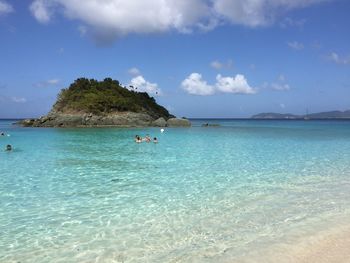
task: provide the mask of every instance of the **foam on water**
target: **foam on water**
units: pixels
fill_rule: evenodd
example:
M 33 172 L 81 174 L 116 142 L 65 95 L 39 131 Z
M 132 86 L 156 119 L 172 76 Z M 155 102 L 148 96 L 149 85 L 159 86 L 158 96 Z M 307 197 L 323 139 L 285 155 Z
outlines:
M 166 129 L 164 133 L 157 129 L 50 129 L 22 128 L 11 126 L 9 121 L 0 121 L 0 129 L 12 136 L 0 138 L 0 147 L 4 148 L 6 144 L 12 144 L 15 150 L 11 152 L 0 152 L 0 262 L 215 262 L 244 257 L 254 250 L 263 250 L 276 244 L 288 243 L 349 219 L 350 209 L 350 122 L 340 121 L 219 121 L 223 126 L 203 128 L 199 126 L 205 121 L 194 121 L 194 127 L 187 129 Z M 144 135 L 158 136 L 159 144 L 147 143 L 137 144 L 133 142 L 135 134 Z

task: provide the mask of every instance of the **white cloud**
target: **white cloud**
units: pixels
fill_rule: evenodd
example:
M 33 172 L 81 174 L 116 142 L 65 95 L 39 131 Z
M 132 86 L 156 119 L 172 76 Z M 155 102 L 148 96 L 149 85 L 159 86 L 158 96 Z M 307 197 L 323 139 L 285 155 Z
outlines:
M 304 45 L 303 44 L 296 41 L 292 41 L 294 42 L 289 42 L 287 43 L 289 47 L 295 50 L 300 50 L 304 49 Z
M 141 74 L 140 70 L 138 68 L 134 67 L 132 69 L 131 67 L 128 71 L 129 74 L 135 76 L 137 76 Z
M 27 102 L 27 99 L 22 97 L 12 97 L 11 100 L 16 103 L 23 103 Z
M 180 32 L 188 33 L 194 28 L 210 28 L 215 27 L 214 23 L 210 14 L 210 9 L 206 2 L 199 0 L 150 0 L 146 1 L 132 0 L 84 0 L 83 5 L 81 0 L 36 0 L 32 2 L 31 10 L 36 19 L 40 22 L 45 23 L 50 21 L 54 11 L 63 13 L 63 15 L 69 19 L 80 21 L 86 26 L 92 29 L 91 32 L 101 38 L 113 38 L 131 33 L 150 33 L 163 32 L 175 29 Z
M 139 76 L 133 78 L 130 82 L 129 86 L 135 87 L 134 88 L 135 90 L 139 92 L 146 92 L 151 95 L 161 95 L 161 91 L 158 87 L 158 84 L 156 83 L 151 83 L 145 80 L 143 76 L 139 75 Z
M 350 56 L 346 57 L 341 56 L 338 54 L 334 52 L 332 52 L 328 57 L 331 61 L 337 64 L 346 65 L 350 64 Z
M 49 80 L 40 82 L 35 84 L 36 87 L 45 88 L 51 86 L 55 86 L 59 84 L 60 82 L 60 80 L 58 79 L 51 79 Z
M 217 70 L 225 68 L 231 68 L 233 63 L 232 60 L 228 60 L 226 63 L 218 61 L 219 60 L 214 60 L 216 61 L 212 61 L 210 64 L 211 67 Z
M 9 4 L 5 1 L 0 0 L 0 15 L 4 14 L 8 14 L 9 13 L 14 12 L 14 7 L 13 9 L 12 5 Z
M 90 30 L 86 31 L 92 34 L 97 38 L 112 40 L 118 37 L 133 33 L 141 34 L 163 32 L 174 30 L 184 33 L 190 33 L 195 30 L 208 31 L 228 22 L 252 27 L 261 26 L 265 26 L 271 24 L 280 16 L 293 9 L 302 8 L 328 0 L 210 0 L 149 0 L 145 1 L 135 0 L 83 0 L 34 0 L 31 5 L 30 9 L 35 18 L 41 23 L 45 23 L 49 22 L 54 14 L 60 14 L 71 20 L 76 20 Z M 287 20 L 289 24 L 300 24 L 303 22 L 294 22 L 291 20 Z
M 217 82 L 216 84 L 216 88 L 220 91 L 225 93 L 244 94 L 253 94 L 257 92 L 254 88 L 250 87 L 244 75 L 238 74 L 234 77 L 222 77 L 219 73 L 216 78 Z
M 36 19 L 41 23 L 47 23 L 51 20 L 52 12 L 52 7 L 55 1 L 43 0 L 34 0 L 30 6 L 30 10 Z
M 284 83 L 271 83 L 270 86 L 273 90 L 280 91 L 285 91 L 290 90 L 290 86 L 288 84 Z
M 184 90 L 188 93 L 194 95 L 210 95 L 214 94 L 215 90 L 213 86 L 207 84 L 207 82 L 202 79 L 202 75 L 198 73 L 192 73 L 183 81 L 181 85 Z
M 217 61 L 214 61 L 210 63 L 210 66 L 213 68 L 219 70 L 217 69 L 222 69 L 223 68 L 223 64 L 221 62 Z
M 48 80 L 47 83 L 51 85 L 55 85 L 59 83 L 59 79 L 50 79 L 52 80 Z
M 287 91 L 291 89 L 289 84 L 286 83 L 286 77 L 282 74 L 281 73 L 278 77 L 276 82 L 274 82 L 270 83 L 266 82 L 263 84 L 263 88 L 270 89 L 277 91 Z
M 214 8 L 217 13 L 230 21 L 235 24 L 241 24 L 252 27 L 268 25 L 274 22 L 277 17 L 282 15 L 289 11 L 294 9 L 303 8 L 318 3 L 328 1 L 326 0 L 234 0 L 214 0 Z
M 249 86 L 248 82 L 244 76 L 238 73 L 235 77 L 223 77 L 219 74 L 217 75 L 216 80 L 216 85 L 210 85 L 203 79 L 201 74 L 197 73 L 192 73 L 183 81 L 181 85 L 184 90 L 188 93 L 194 95 L 212 95 L 217 92 L 239 94 L 256 94 L 257 90 Z

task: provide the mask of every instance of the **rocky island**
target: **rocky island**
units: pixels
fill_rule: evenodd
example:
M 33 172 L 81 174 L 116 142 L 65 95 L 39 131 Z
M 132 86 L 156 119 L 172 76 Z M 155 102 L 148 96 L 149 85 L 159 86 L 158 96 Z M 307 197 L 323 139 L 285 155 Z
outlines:
M 45 116 L 35 119 L 27 119 L 19 122 L 20 125 L 27 127 L 102 127 L 110 126 L 123 127 L 187 127 L 191 126 L 190 120 L 176 118 L 163 107 L 156 103 L 155 99 L 151 97 L 145 92 L 138 92 L 137 88 L 131 87 L 129 89 L 122 87 L 119 81 L 107 78 L 102 81 L 98 81 L 93 79 L 79 78 L 66 89 L 62 89 L 58 96 L 57 100 L 50 112 Z

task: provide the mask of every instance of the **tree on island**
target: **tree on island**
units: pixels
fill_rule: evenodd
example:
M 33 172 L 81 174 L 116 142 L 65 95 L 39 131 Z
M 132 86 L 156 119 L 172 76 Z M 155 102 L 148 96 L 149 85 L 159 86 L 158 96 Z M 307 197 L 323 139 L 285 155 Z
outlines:
M 146 92 L 137 92 L 135 86 L 130 90 L 122 86 L 118 80 L 114 80 L 110 78 L 106 78 L 102 81 L 98 81 L 94 79 L 79 78 L 66 89 L 62 89 L 53 108 L 54 112 L 81 112 L 92 113 L 97 115 L 101 115 L 116 112 L 126 112 L 147 113 L 155 117 L 160 117 L 169 118 L 173 116 L 163 107 L 157 104 L 154 98 L 149 96 Z

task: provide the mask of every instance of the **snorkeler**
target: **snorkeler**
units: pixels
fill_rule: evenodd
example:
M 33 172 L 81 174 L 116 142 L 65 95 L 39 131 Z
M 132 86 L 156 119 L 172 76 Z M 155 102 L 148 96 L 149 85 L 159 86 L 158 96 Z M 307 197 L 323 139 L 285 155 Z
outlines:
M 5 151 L 12 151 L 12 146 L 11 145 L 7 145 Z

